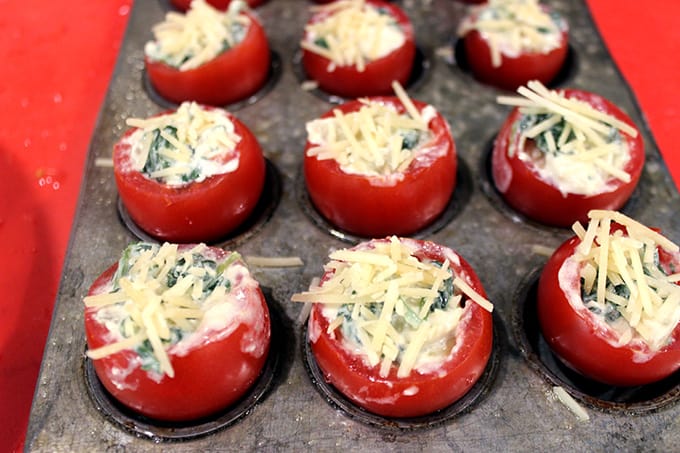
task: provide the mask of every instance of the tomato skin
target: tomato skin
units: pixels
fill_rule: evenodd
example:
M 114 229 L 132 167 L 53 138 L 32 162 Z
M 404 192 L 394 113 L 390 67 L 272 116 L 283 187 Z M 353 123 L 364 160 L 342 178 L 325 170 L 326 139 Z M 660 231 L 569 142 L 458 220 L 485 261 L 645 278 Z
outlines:
M 569 227 L 576 221 L 587 223 L 587 213 L 592 209 L 618 210 L 628 201 L 638 183 L 644 164 L 644 146 L 640 131 L 635 138 L 622 133 L 628 145 L 630 158 L 624 169 L 632 178 L 627 183 L 617 179 L 610 183 L 612 190 L 588 196 L 568 192 L 565 197 L 555 185 L 540 178 L 532 162 L 528 162 L 519 158 L 519 153 L 515 152 L 512 157 L 508 157 L 509 146 L 516 147 L 519 140 L 516 125 L 521 116 L 517 107 L 511 112 L 501 128 L 495 141 L 492 156 L 492 175 L 494 183 L 504 199 L 511 207 L 531 219 L 546 225 Z M 615 105 L 598 95 L 580 90 L 568 89 L 564 92 L 568 98 L 574 98 L 586 101 L 593 105 L 603 106 L 605 112 L 638 129 L 630 118 Z M 535 147 L 533 140 L 527 140 L 525 146 Z
M 388 95 L 393 93 L 392 82 L 397 81 L 404 87 L 408 82 L 413 66 L 416 48 L 413 28 L 407 15 L 396 5 L 380 0 L 367 0 L 368 4 L 388 10 L 398 23 L 405 35 L 405 41 L 402 46 L 381 58 L 366 63 L 364 71 L 358 71 L 355 65 L 347 66 L 338 66 L 332 71 L 328 71 L 331 60 L 302 48 L 302 64 L 308 77 L 318 82 L 320 88 L 326 92 L 347 98 L 375 95 Z M 310 19 L 310 23 L 317 22 L 327 17 L 327 13 L 320 13 L 315 15 Z
M 522 52 L 516 57 L 501 53 L 501 62 L 499 66 L 493 66 L 491 47 L 488 42 L 479 31 L 474 29 L 467 32 L 463 38 L 463 45 L 467 62 L 475 78 L 483 83 L 495 86 L 499 88 L 512 91 L 531 80 L 537 80 L 547 85 L 555 78 L 564 64 L 568 51 L 569 31 L 565 24 L 559 46 L 549 52 L 531 51 Z M 476 21 L 475 17 L 477 13 L 473 12 L 467 20 Z M 550 9 L 545 6 L 543 8 L 549 13 Z
M 468 299 L 466 312 L 461 319 L 461 326 L 466 323 L 465 328 L 456 336 L 457 352 L 451 354 L 438 370 L 427 373 L 421 373 L 414 369 L 408 377 L 397 378 L 397 366 L 393 365 L 387 377 L 380 377 L 379 366 L 369 367 L 360 356 L 354 354 L 342 346 L 342 334 L 339 328 L 334 331 L 335 339 L 327 333 L 328 321 L 321 313 L 320 304 L 315 304 L 310 314 L 308 333 L 318 332 L 318 337 L 314 342 L 309 338 L 311 348 L 319 367 L 322 371 L 326 380 L 356 404 L 373 413 L 388 417 L 401 418 L 422 416 L 444 408 L 455 402 L 467 393 L 482 375 L 491 353 L 493 338 L 492 314 Z M 486 296 L 480 281 L 468 263 L 460 256 L 460 265 L 451 262 L 451 268 L 481 295 Z M 445 247 L 430 242 L 416 241 L 422 247 L 418 254 L 419 259 L 427 258 L 443 262 Z
M 227 9 L 232 0 L 206 0 L 206 2 L 215 8 L 223 11 Z M 193 0 L 171 0 L 172 5 L 176 8 L 182 11 L 186 11 L 189 9 L 190 5 Z M 249 7 L 254 8 L 259 6 L 268 0 L 245 0 Z
M 208 416 L 233 404 L 252 386 L 260 374 L 268 355 L 271 331 L 269 313 L 262 291 L 259 287 L 246 291 L 249 305 L 261 313 L 261 323 L 257 328 L 241 324 L 230 334 L 221 339 L 209 340 L 192 349 L 184 356 L 168 352 L 176 376 L 172 378 L 164 375 L 159 382 L 149 373 L 134 365 L 137 354 L 131 350 L 122 351 L 103 358 L 91 361 L 96 373 L 103 386 L 116 400 L 136 412 L 154 419 L 166 421 L 188 421 Z M 110 343 L 108 329 L 95 319 L 96 308 L 85 308 L 85 326 L 88 348 L 94 349 Z M 110 281 L 118 266 L 117 262 L 105 271 L 93 284 L 89 293 Z M 255 349 L 264 352 L 259 355 L 242 351 L 242 345 L 256 343 Z M 120 385 L 121 372 L 130 372 L 123 379 L 124 385 Z
M 156 91 L 164 98 L 173 102 L 194 101 L 204 104 L 216 106 L 226 105 L 242 100 L 255 93 L 265 82 L 269 72 L 271 56 L 266 34 L 262 26 L 252 13 L 245 13 L 251 20 L 251 24 L 242 42 L 196 68 L 182 71 L 163 62 L 152 60 L 145 54 L 145 66 L 150 81 Z
M 371 184 L 372 177 L 345 173 L 334 159 L 322 160 L 306 155 L 312 143 L 305 143 L 304 172 L 308 192 L 313 204 L 326 219 L 339 228 L 364 237 L 379 237 L 391 234 L 406 235 L 415 232 L 431 223 L 442 213 L 448 203 L 456 184 L 457 158 L 455 145 L 446 120 L 439 114 L 428 125 L 434 136 L 433 141 L 436 147 L 445 147 L 445 154 L 426 164 L 420 165 L 414 161 L 404 173 L 404 179 L 391 186 Z M 373 97 L 372 100 L 393 104 L 401 114 L 406 111 L 397 97 Z M 356 111 L 363 105 L 355 99 L 337 107 L 344 113 Z M 426 104 L 418 101 L 413 101 L 418 110 L 422 111 Z M 325 118 L 333 115 L 332 109 L 321 117 Z
M 212 242 L 224 237 L 244 222 L 256 207 L 265 183 L 265 160 L 256 138 L 243 123 L 229 113 L 224 112 L 235 125 L 235 132 L 242 138 L 236 147 L 239 157 L 239 166 L 234 172 L 211 176 L 200 182 L 195 182 L 179 187 L 172 187 L 148 178 L 138 171 L 124 171 L 129 161 L 130 144 L 125 140 L 136 130 L 130 128 L 114 146 L 114 174 L 119 195 L 130 216 L 137 226 L 155 238 L 172 242 Z
M 648 361 L 643 362 L 635 357 L 636 352 L 630 344 L 617 347 L 611 344 L 606 340 L 615 341 L 616 337 L 613 331 L 604 332 L 603 327 L 596 325 L 595 316 L 586 309 L 582 312 L 575 311 L 559 284 L 558 274 L 565 261 L 573 255 L 580 241 L 577 237 L 573 237 L 562 244 L 549 259 L 540 276 L 537 295 L 538 316 L 543 336 L 554 352 L 565 364 L 586 377 L 607 384 L 618 386 L 632 386 L 648 384 L 668 377 L 680 368 L 680 323 L 674 330 L 671 343 L 658 351 L 653 353 L 648 347 L 638 351 L 652 356 Z M 680 255 L 673 257 L 668 254 L 660 253 L 662 263 L 672 259 L 676 265 L 680 264 Z
M 475 78 L 484 83 L 508 90 L 513 90 L 531 80 L 537 80 L 546 85 L 550 83 L 559 72 L 565 62 L 568 50 L 568 33 L 564 31 L 561 46 L 546 53 L 532 52 L 523 53 L 516 57 L 510 57 L 501 53 L 501 66 L 493 67 L 490 46 L 477 30 L 472 30 L 464 37 L 464 46 L 466 58 Z

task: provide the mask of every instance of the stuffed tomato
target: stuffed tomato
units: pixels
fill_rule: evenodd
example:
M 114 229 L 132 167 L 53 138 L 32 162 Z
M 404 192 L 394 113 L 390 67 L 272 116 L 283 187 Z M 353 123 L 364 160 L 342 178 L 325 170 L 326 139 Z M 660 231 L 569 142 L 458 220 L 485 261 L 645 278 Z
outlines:
M 680 368 L 680 273 L 680 254 L 677 246 L 659 233 L 615 211 L 592 211 L 587 230 L 577 224 L 574 229 L 577 235 L 563 243 L 549 259 L 540 277 L 537 296 L 539 321 L 543 335 L 554 352 L 565 364 L 590 379 L 616 386 L 634 386 L 652 383 L 668 377 Z
M 463 42 L 467 62 L 474 76 L 481 82 L 511 91 L 533 79 L 546 84 L 550 83 L 557 75 L 564 64 L 568 51 L 568 26 L 566 21 L 557 13 L 533 0 L 491 0 L 486 4 L 474 7 L 461 23 L 458 33 Z
M 381 237 L 389 234 L 406 235 L 417 231 L 430 224 L 445 210 L 456 184 L 457 159 L 455 145 L 447 122 L 432 106 L 409 99 L 402 90 L 399 97 L 376 97 L 350 101 L 328 112 L 319 119 L 307 123 L 308 138 L 304 158 L 304 175 L 309 195 L 314 206 L 330 223 L 345 231 L 365 237 Z
M 627 202 L 638 183 L 645 161 L 644 148 L 641 135 L 630 118 L 617 107 L 597 94 L 572 89 L 553 91 L 534 81 L 517 90 L 523 97 L 499 97 L 500 103 L 516 106 L 504 123 L 495 141 L 491 161 L 493 183 L 507 203 L 517 211 L 531 219 L 547 225 L 568 227 L 575 221 L 587 222 L 587 213 L 592 209 L 618 210 Z
M 228 112 L 217 108 L 204 108 L 194 103 L 183 103 L 178 110 L 147 119 L 128 119 L 127 123 L 132 126 L 114 146 L 114 173 L 119 195 L 130 217 L 136 225 L 153 237 L 174 242 L 209 242 L 221 239 L 241 225 L 253 211 L 263 190 L 265 179 L 265 160 L 257 140 L 245 125 Z
M 230 5 L 230 4 L 240 0 L 206 0 L 208 4 L 219 10 L 226 10 Z M 186 11 L 190 8 L 191 4 L 194 0 L 171 0 L 172 5 L 182 11 Z M 249 7 L 254 8 L 259 6 L 268 0 L 245 0 Z
M 451 249 L 429 242 L 393 237 L 360 244 L 352 249 L 337 250 L 330 255 L 331 261 L 325 266 L 326 272 L 318 285 L 313 284 L 309 291 L 295 295 L 292 300 L 313 303 L 308 323 L 308 340 L 315 359 L 326 380 L 357 405 L 375 414 L 397 418 L 422 416 L 447 407 L 462 397 L 477 381 L 484 371 L 492 349 L 492 306 L 486 299 L 481 283 L 469 264 Z
M 168 421 L 187 421 L 208 416 L 232 405 L 244 395 L 260 375 L 268 354 L 270 342 L 270 317 L 262 292 L 238 254 L 202 245 L 189 245 L 137 243 L 127 247 L 119 261 L 104 272 L 92 285 L 85 300 L 85 326 L 88 348 L 87 356 L 91 359 L 98 378 L 109 393 L 123 405 L 140 414 L 154 419 Z
M 415 50 L 414 33 L 410 21 L 404 12 L 395 5 L 379 0 L 341 0 L 313 8 L 314 14 L 306 25 L 302 43 L 302 64 L 308 77 L 326 92 L 348 98 L 371 95 L 390 95 L 392 81 L 405 85 L 409 79 L 414 62 Z
M 262 26 L 253 14 L 249 12 L 242 1 L 233 2 L 226 12 L 221 12 L 201 0 L 194 0 L 189 11 L 184 15 L 173 12 L 167 14 L 165 21 L 154 26 L 154 39 L 145 45 L 145 65 L 148 77 L 155 90 L 163 97 L 173 102 L 193 101 L 209 105 L 224 105 L 245 99 L 258 91 L 266 81 L 270 67 L 270 52 L 267 37 Z

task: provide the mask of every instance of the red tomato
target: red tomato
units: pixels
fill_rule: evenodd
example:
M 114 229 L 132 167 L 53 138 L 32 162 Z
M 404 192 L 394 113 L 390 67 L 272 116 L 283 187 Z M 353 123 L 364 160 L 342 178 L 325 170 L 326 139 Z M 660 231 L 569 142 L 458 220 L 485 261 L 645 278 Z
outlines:
M 543 224 L 564 227 L 571 226 L 576 220 L 587 223 L 587 213 L 593 209 L 617 210 L 623 206 L 630 197 L 636 186 L 640 177 L 644 163 L 644 147 L 641 133 L 634 138 L 622 133 L 629 148 L 630 158 L 624 169 L 632 177 L 629 183 L 613 178 L 609 183 L 611 190 L 588 196 L 571 193 L 563 195 L 553 183 L 541 179 L 533 162 L 520 159 L 517 151 L 509 158 L 508 153 L 510 146 L 517 148 L 519 141 L 518 124 L 521 114 L 516 107 L 509 115 L 496 138 L 492 155 L 492 174 L 495 185 L 507 203 L 522 214 Z M 615 105 L 598 95 L 580 90 L 568 89 L 564 91 L 567 98 L 576 98 L 587 102 L 596 108 L 634 127 L 632 120 Z M 526 140 L 525 150 L 530 151 L 536 147 L 534 140 Z
M 341 329 L 335 329 L 333 338 L 327 331 L 329 320 L 322 315 L 320 304 L 315 304 L 311 311 L 308 326 L 309 335 L 317 336 L 316 340 L 309 341 L 316 360 L 327 381 L 356 404 L 375 414 L 397 418 L 422 416 L 449 406 L 467 393 L 482 375 L 491 353 L 493 337 L 492 314 L 467 298 L 465 302 L 466 309 L 457 328 L 454 347 L 439 369 L 422 372 L 415 369 L 405 378 L 397 378 L 398 366 L 393 364 L 387 377 L 381 377 L 379 373 L 380 364 L 374 367 L 369 366 L 363 357 L 343 347 Z M 484 290 L 476 274 L 469 264 L 452 250 L 431 242 L 411 240 L 421 247 L 416 255 L 420 260 L 427 259 L 443 262 L 446 256 L 457 255 L 460 259 L 460 263 L 451 262 L 451 269 L 481 295 L 486 297 Z
M 617 386 L 632 386 L 652 383 L 669 376 L 680 368 L 680 323 L 674 330 L 670 344 L 655 352 L 640 341 L 621 346 L 615 346 L 618 337 L 612 329 L 605 327 L 584 305 L 577 309 L 570 303 L 564 291 L 561 287 L 558 275 L 566 260 L 573 256 L 580 241 L 577 237 L 573 237 L 562 244 L 547 262 L 540 277 L 537 296 L 539 322 L 544 337 L 552 349 L 565 364 L 585 376 L 604 383 Z M 680 264 L 680 254 L 671 255 L 660 249 L 660 259 L 662 264 L 668 266 L 671 262 L 677 268 Z M 566 282 L 563 285 L 574 284 L 581 288 L 580 283 Z
M 388 185 L 379 178 L 345 173 L 334 159 L 321 160 L 307 155 L 307 150 L 312 146 L 308 141 L 305 149 L 304 172 L 307 188 L 313 204 L 326 219 L 343 230 L 366 237 L 380 237 L 390 234 L 407 235 L 425 227 L 437 218 L 444 210 L 453 192 L 456 181 L 457 159 L 455 145 L 446 120 L 439 114 L 429 122 L 430 131 L 434 134 L 432 142 L 426 146 L 444 151 L 434 158 L 425 157 L 414 160 L 404 173 L 402 180 Z M 376 97 L 370 99 L 394 105 L 401 114 L 406 111 L 397 97 Z M 359 110 L 363 104 L 356 100 L 335 107 L 346 113 Z M 427 105 L 418 101 L 412 101 L 420 112 Z M 334 116 L 332 110 L 324 114 L 322 118 Z
M 140 172 L 129 169 L 131 144 L 128 139 L 136 129 L 129 130 L 114 146 L 114 174 L 119 194 L 126 209 L 136 225 L 153 237 L 173 242 L 207 242 L 219 240 L 242 224 L 253 211 L 263 190 L 265 179 L 265 161 L 259 143 L 247 127 L 231 114 L 223 111 L 234 124 L 236 134 L 242 138 L 234 150 L 239 156 L 239 167 L 232 172 L 211 176 L 200 182 L 194 182 L 178 187 L 172 187 L 147 177 Z M 231 153 L 224 160 L 231 158 Z
M 250 317 L 236 317 L 222 330 L 208 330 L 201 333 L 207 336 L 183 353 L 175 345 L 167 350 L 175 374 L 174 377 L 149 373 L 140 367 L 137 353 L 132 350 L 125 350 L 91 362 L 101 383 L 114 398 L 134 411 L 150 418 L 168 421 L 186 421 L 208 416 L 235 403 L 252 386 L 262 370 L 269 350 L 270 334 L 270 318 L 263 294 L 258 286 L 233 286 L 231 291 L 238 291 L 237 302 L 241 312 L 250 311 Z M 95 319 L 97 309 L 89 307 L 85 309 L 85 326 L 88 348 L 94 349 L 115 341 L 107 327 Z M 111 279 L 118 267 L 117 262 L 104 272 L 91 286 L 88 295 L 100 293 Z M 222 258 L 229 253 L 212 247 L 209 253 Z
M 330 60 L 318 54 L 302 49 L 302 63 L 307 75 L 318 83 L 320 88 L 326 92 L 348 98 L 371 95 L 387 95 L 393 92 L 391 85 L 396 79 L 403 87 L 407 84 L 412 70 L 415 54 L 415 42 L 413 28 L 407 15 L 397 6 L 381 0 L 367 0 L 367 3 L 388 11 L 396 20 L 405 35 L 405 43 L 384 57 L 368 62 L 362 72 L 358 71 L 355 65 L 347 66 L 338 66 L 329 72 Z M 309 23 L 319 22 L 329 15 L 325 12 L 314 14 Z
M 145 55 L 145 66 L 150 81 L 156 91 L 163 97 L 173 102 L 193 101 L 210 105 L 224 105 L 242 100 L 253 94 L 265 83 L 270 67 L 270 52 L 266 34 L 258 20 L 250 13 L 245 13 L 251 20 L 251 24 L 242 42 L 218 55 L 213 59 L 196 68 L 182 71 L 163 62 L 152 60 Z
M 560 46 L 546 53 L 538 52 L 524 52 L 515 58 L 501 53 L 501 64 L 495 67 L 492 62 L 491 49 L 487 40 L 483 38 L 480 32 L 476 30 L 472 30 L 465 35 L 463 39 L 466 60 L 475 78 L 484 83 L 508 90 L 513 90 L 531 80 L 537 80 L 546 85 L 550 83 L 560 71 L 566 59 L 568 51 L 568 30 L 563 31 Z
M 227 9 L 232 0 L 206 0 L 206 2 L 215 8 L 223 11 Z M 193 0 L 171 0 L 172 5 L 178 9 L 184 11 L 188 10 L 190 5 Z M 249 7 L 254 8 L 266 2 L 268 0 L 245 0 Z

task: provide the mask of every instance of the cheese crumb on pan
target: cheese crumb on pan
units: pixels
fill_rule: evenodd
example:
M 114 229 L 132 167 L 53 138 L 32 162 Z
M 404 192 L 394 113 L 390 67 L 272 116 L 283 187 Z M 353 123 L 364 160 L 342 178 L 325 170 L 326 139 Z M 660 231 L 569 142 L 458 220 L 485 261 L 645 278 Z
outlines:
M 559 401 L 563 404 L 581 421 L 589 421 L 590 417 L 588 413 L 563 387 L 559 386 L 553 386 L 553 392 Z

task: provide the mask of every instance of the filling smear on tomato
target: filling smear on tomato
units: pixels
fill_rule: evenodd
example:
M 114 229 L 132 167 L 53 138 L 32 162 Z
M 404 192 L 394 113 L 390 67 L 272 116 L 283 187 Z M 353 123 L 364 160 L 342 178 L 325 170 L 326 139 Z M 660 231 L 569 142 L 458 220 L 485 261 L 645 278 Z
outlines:
M 250 24 L 250 18 L 244 12 L 248 7 L 242 0 L 232 1 L 225 12 L 220 11 L 202 0 L 193 0 L 190 8 L 185 15 L 172 11 L 167 13 L 164 21 L 153 27 L 154 40 L 147 43 L 145 47 L 145 54 L 153 61 L 160 61 L 181 71 L 193 69 L 198 67 L 240 43 L 246 35 Z
M 547 13 L 537 0 L 490 0 L 487 4 L 475 7 L 472 12 L 464 19 L 458 30 L 458 36 L 464 36 L 472 30 L 477 30 L 488 44 L 491 52 L 492 67 L 500 67 L 502 62 L 502 55 L 512 58 L 516 58 L 525 53 L 541 53 L 546 54 L 563 45 L 563 34 L 567 29 L 567 23 L 560 15 L 554 12 Z
M 559 272 L 559 283 L 574 310 L 588 310 L 597 320 L 610 344 L 617 347 L 627 345 L 638 351 L 639 359 L 643 361 L 647 351 L 656 352 L 668 344 L 680 320 L 680 269 L 675 269 L 672 261 L 659 259 L 661 253 L 678 255 L 678 246 L 657 232 L 617 212 L 596 210 L 589 213 L 591 220 L 586 230 L 577 222 L 573 229 L 581 240 L 574 255 L 566 260 Z
M 239 165 L 239 155 L 235 149 L 241 138 L 235 131 L 234 124 L 222 109 L 205 109 L 195 103 L 182 103 L 176 112 L 146 119 L 129 118 L 126 123 L 138 129 L 125 139 L 130 143 L 130 158 L 128 171 L 139 171 L 148 178 L 172 187 L 178 187 L 194 182 L 201 182 L 211 176 L 233 172 Z
M 508 156 L 513 157 L 516 153 L 521 161 L 530 162 L 540 178 L 555 187 L 565 196 L 569 193 L 587 196 L 607 192 L 616 181 L 631 182 L 631 174 L 624 169 L 631 158 L 628 143 L 624 136 L 636 137 L 638 133 L 634 127 L 612 116 L 602 112 L 603 106 L 593 105 L 583 100 L 566 97 L 563 92 L 547 89 L 539 82 L 533 81 L 517 90 L 523 97 L 498 96 L 498 103 L 519 107 L 521 116 L 514 126 L 515 132 L 507 150 Z
M 307 123 L 306 128 L 309 142 L 312 146 L 307 151 L 308 156 L 315 156 L 318 160 L 335 159 L 344 173 L 371 177 L 372 182 L 377 185 L 392 185 L 403 179 L 405 171 L 414 163 L 425 166 L 434 160 L 446 154 L 447 149 L 443 146 L 432 146 L 434 135 L 428 126 L 429 122 L 438 115 L 434 106 L 428 105 L 420 111 L 414 105 L 401 86 L 395 83 L 393 85 L 406 111 L 401 114 L 393 104 L 373 99 L 359 99 L 364 104 L 359 110 L 343 114 L 339 109 L 334 109 L 334 116 L 315 120 Z
M 259 285 L 250 275 L 239 254 L 233 252 L 220 257 L 203 244 L 181 249 L 175 244 L 135 243 L 126 249 L 112 278 L 83 300 L 87 308 L 96 309 L 95 320 L 106 327 L 108 332 L 107 344 L 87 352 L 88 358 L 99 359 L 126 350 L 134 350 L 139 358 L 131 365 L 145 370 L 158 382 L 166 375 L 171 378 L 175 375 L 170 355 L 182 356 L 208 342 L 227 337 L 241 323 L 251 326 L 262 324 L 257 310 L 248 310 L 242 292 Z M 116 386 L 124 386 L 126 375 L 133 370 L 120 370 L 114 374 L 120 381 Z M 252 351 L 254 356 L 261 356 L 265 351 Z
M 414 369 L 422 373 L 435 373 L 457 347 L 456 340 L 458 329 L 463 327 L 461 319 L 466 310 L 462 300 L 467 297 L 489 311 L 494 307 L 449 268 L 451 261 L 458 262 L 458 257 L 453 253 L 442 262 L 416 258 L 414 246 L 410 242 L 393 237 L 385 241 L 374 241 L 361 248 L 337 250 L 330 255 L 331 261 L 324 267 L 331 275 L 319 284 L 313 284 L 309 291 L 293 296 L 293 301 L 323 303 L 322 315 L 329 321 L 327 333 L 335 338 L 335 331 L 340 331 L 344 348 L 362 357 L 368 367 L 378 367 L 380 376 L 385 378 L 393 367 L 397 367 L 397 377 L 402 378 L 410 375 Z M 309 331 L 309 337 L 313 343 L 320 332 Z
M 313 7 L 312 11 L 325 15 L 324 19 L 309 23 L 305 28 L 305 38 L 301 43 L 301 47 L 326 58 L 330 61 L 328 72 L 339 66 L 355 66 L 359 72 L 363 72 L 367 63 L 383 57 L 403 46 L 406 36 L 393 16 L 388 11 L 370 4 L 364 0 L 339 0 L 323 6 Z

